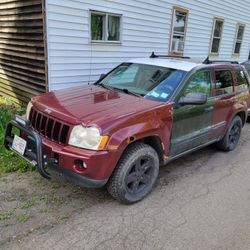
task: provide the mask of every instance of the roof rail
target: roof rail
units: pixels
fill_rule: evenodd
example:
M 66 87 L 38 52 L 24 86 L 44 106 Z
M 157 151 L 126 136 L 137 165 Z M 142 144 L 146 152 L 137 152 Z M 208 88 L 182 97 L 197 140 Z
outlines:
M 235 64 L 239 64 L 239 62 L 238 61 L 234 61 L 222 60 L 210 60 L 208 56 L 203 62 L 203 64 L 207 64 L 220 63 L 224 63 Z
M 151 58 L 174 58 L 187 59 L 191 59 L 190 57 L 186 57 L 175 55 L 177 56 L 173 55 L 172 56 L 168 55 L 158 55 L 153 52 L 152 53 L 150 57 Z

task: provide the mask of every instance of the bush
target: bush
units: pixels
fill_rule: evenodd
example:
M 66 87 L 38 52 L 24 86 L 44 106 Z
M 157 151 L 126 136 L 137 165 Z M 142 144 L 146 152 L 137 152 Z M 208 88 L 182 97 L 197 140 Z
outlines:
M 12 152 L 5 149 L 3 142 L 6 126 L 9 121 L 13 118 L 15 114 L 22 114 L 25 112 L 25 108 L 21 106 L 16 105 L 10 100 L 0 96 L 0 173 L 2 172 L 3 173 L 19 171 L 23 172 L 30 171 L 34 169 L 33 166 L 32 166 L 21 159 Z

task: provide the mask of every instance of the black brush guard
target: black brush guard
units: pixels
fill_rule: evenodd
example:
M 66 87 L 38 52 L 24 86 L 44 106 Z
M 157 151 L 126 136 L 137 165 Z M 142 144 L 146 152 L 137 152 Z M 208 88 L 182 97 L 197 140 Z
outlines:
M 5 147 L 9 150 L 12 150 L 22 158 L 37 168 L 38 172 L 46 179 L 50 179 L 50 175 L 43 166 L 49 164 L 46 162 L 45 164 L 42 151 L 42 144 L 40 136 L 34 131 L 32 129 L 30 126 L 30 122 L 24 118 L 19 116 L 16 116 L 15 120 L 11 120 L 8 124 L 6 130 L 6 132 L 4 142 Z M 13 141 L 14 139 L 13 128 L 17 128 L 21 132 L 19 133 L 23 133 L 27 136 L 26 140 L 27 142 L 27 146 L 24 155 L 22 155 L 15 151 L 12 147 Z

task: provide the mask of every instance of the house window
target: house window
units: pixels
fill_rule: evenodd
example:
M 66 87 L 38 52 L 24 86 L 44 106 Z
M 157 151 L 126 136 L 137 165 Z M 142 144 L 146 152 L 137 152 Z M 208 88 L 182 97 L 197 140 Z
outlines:
M 183 54 L 184 50 L 185 37 L 187 25 L 188 11 L 183 9 L 176 8 L 175 7 L 173 11 L 172 28 L 171 38 L 170 53 L 173 54 Z
M 222 37 L 223 26 L 224 22 L 222 19 L 218 19 L 216 17 L 214 20 L 213 33 L 211 43 L 210 53 L 213 54 L 219 54 L 220 45 Z
M 235 55 L 239 55 L 240 53 L 241 47 L 242 45 L 244 32 L 245 26 L 241 24 L 238 24 L 237 27 L 235 42 L 234 49 L 234 53 Z
M 107 13 L 92 11 L 91 12 L 91 41 L 94 42 L 98 42 L 102 41 L 107 42 L 120 42 L 120 36 L 121 16 L 119 15 L 111 14 Z

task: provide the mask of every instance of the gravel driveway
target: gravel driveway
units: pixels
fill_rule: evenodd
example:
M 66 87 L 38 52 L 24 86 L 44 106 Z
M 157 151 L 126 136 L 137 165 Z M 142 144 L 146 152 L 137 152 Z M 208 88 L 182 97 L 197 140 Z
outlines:
M 43 179 L 35 172 L 27 174 L 13 174 L 0 176 L 0 243 L 1 249 L 137 249 L 192 249 L 198 250 L 215 249 L 250 250 L 250 124 L 244 128 L 240 144 L 234 152 L 224 153 L 209 147 L 174 162 L 161 169 L 157 184 L 153 191 L 146 199 L 139 203 L 131 206 L 122 205 L 113 200 L 104 189 L 98 190 L 79 189 L 64 181 L 57 178 L 50 182 Z

